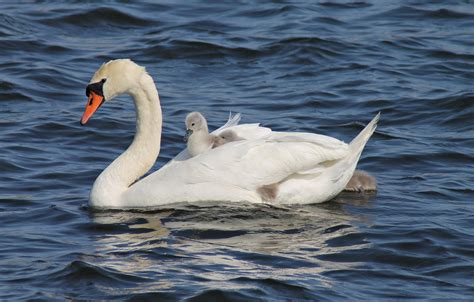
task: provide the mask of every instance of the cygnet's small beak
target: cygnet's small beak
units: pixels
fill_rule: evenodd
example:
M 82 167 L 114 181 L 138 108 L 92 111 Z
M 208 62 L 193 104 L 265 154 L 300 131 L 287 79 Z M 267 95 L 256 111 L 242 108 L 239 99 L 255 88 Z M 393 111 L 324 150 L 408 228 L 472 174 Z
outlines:
M 190 136 L 192 135 L 193 131 L 192 129 L 186 129 L 186 133 L 184 137 L 183 138 L 184 142 L 187 142 Z

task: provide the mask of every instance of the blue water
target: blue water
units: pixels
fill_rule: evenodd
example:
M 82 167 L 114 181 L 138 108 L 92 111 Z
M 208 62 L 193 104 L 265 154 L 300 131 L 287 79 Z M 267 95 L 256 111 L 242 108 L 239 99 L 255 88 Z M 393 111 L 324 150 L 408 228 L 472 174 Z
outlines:
M 0 2 L 0 292 L 0 300 L 136 300 L 243 301 L 304 300 L 472 299 L 474 292 L 474 4 L 470 1 L 328 1 L 297 2 L 171 1 L 134 1 Z M 380 190 L 375 194 L 344 193 L 326 204 L 277 207 L 240 203 L 181 204 L 151 212 L 93 211 L 87 207 L 89 191 L 97 175 L 131 143 L 135 129 L 133 104 L 127 96 L 105 104 L 84 128 L 79 125 L 86 100 L 84 93 L 91 76 L 103 62 L 116 58 L 131 58 L 148 69 L 159 89 L 164 115 L 163 148 L 154 170 L 183 150 L 184 118 L 189 111 L 203 111 L 212 130 L 225 122 L 229 111 L 242 113 L 244 122 L 259 122 L 276 130 L 315 132 L 350 141 L 377 112 L 382 111 L 381 123 L 362 155 L 359 167 L 377 177 Z

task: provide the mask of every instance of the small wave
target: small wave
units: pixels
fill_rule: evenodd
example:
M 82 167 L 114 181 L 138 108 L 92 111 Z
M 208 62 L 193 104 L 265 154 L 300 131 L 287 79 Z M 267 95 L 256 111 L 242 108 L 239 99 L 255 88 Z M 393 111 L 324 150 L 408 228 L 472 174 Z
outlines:
M 9 172 L 10 173 L 17 173 L 30 171 L 30 169 L 23 165 L 11 159 L 0 158 L 0 171 L 1 171 L 5 173 Z
M 146 290 L 146 292 L 138 293 L 130 292 L 123 295 L 115 295 L 110 299 L 118 299 L 131 302 L 136 301 L 161 301 L 165 302 L 168 301 L 173 302 L 177 301 L 177 296 L 175 293 L 171 293 L 166 290 L 161 291 L 155 290 Z
M 342 9 L 347 9 L 366 8 L 372 6 L 372 4 L 368 2 L 362 1 L 358 1 L 343 3 L 329 1 L 327 2 L 322 2 L 318 5 L 329 8 Z
M 303 59 L 308 60 L 316 59 L 337 57 L 343 54 L 342 50 L 347 50 L 352 46 L 337 41 L 313 37 L 293 37 L 282 39 L 268 43 L 260 43 L 260 45 L 254 48 L 240 46 L 226 45 L 208 41 L 175 39 L 170 40 L 165 44 L 163 43 L 143 49 L 136 49 L 147 56 L 157 56 L 168 59 L 185 58 L 199 58 L 205 55 L 207 59 L 228 58 L 232 58 L 250 60 L 257 58 L 283 55 L 293 60 Z
M 325 39 L 317 37 L 291 37 L 289 38 L 284 38 L 272 43 L 265 47 L 265 49 L 270 50 L 276 49 L 278 50 L 284 47 L 288 46 L 292 47 L 305 46 L 317 48 L 319 47 L 322 48 L 335 51 L 345 49 L 351 46 L 348 42 L 341 42 L 334 40 Z
M 383 40 L 382 43 L 387 46 L 392 47 L 397 47 L 398 49 L 409 50 L 423 50 L 427 48 L 427 44 L 424 40 L 423 38 L 417 37 L 392 37 L 392 39 L 390 40 Z
M 164 49 L 162 46 L 152 48 L 145 52 L 152 53 L 159 51 L 161 55 L 164 55 L 168 58 L 197 58 L 205 55 L 211 58 L 221 58 L 225 57 L 244 58 L 250 58 L 259 56 L 262 53 L 258 50 L 236 46 L 237 47 L 227 46 L 210 42 L 186 40 L 171 40 Z
M 84 283 L 92 281 L 102 283 L 137 283 L 146 282 L 151 281 L 147 278 L 141 277 L 133 275 L 107 268 L 102 267 L 80 260 L 75 260 L 59 271 L 49 274 L 48 277 L 59 283 L 65 282 L 71 284 L 78 282 Z
M 241 17 L 256 18 L 263 18 L 277 16 L 277 15 L 289 13 L 298 9 L 296 6 L 290 5 L 285 5 L 278 7 L 272 6 L 274 7 L 266 7 L 262 4 L 263 8 L 259 8 L 253 7 L 251 9 L 240 11 L 236 15 Z
M 28 101 L 32 101 L 32 98 L 31 98 L 25 94 L 18 92 L 0 92 L 0 102 L 15 102 Z M 0 119 L 0 124 L 2 124 L 2 122 Z
M 31 26 L 33 25 L 25 19 L 17 15 L 14 16 L 14 17 L 8 14 L 0 13 L 0 36 L 7 37 L 16 37 L 16 39 L 19 35 L 26 34 L 30 34 L 35 32 L 35 26 Z
M 32 128 L 28 129 L 31 134 L 36 135 L 43 137 L 47 137 L 48 133 L 50 133 L 55 136 L 58 135 L 69 135 L 76 132 L 77 125 L 70 125 L 70 121 L 69 123 L 53 121 L 46 121 L 46 122 L 35 124 Z
M 218 229 L 204 230 L 192 229 L 190 230 L 183 230 L 175 231 L 173 236 L 181 237 L 197 239 L 217 239 L 230 238 L 240 236 L 247 234 L 247 231 L 243 230 L 216 230 Z
M 16 38 L 11 38 L 2 40 L 2 52 L 7 53 L 9 53 L 17 55 L 18 49 L 24 49 L 35 50 L 38 52 L 44 49 L 45 45 L 36 39 L 19 39 L 15 37 Z
M 248 277 L 239 277 L 229 280 L 238 284 L 245 285 L 250 285 L 255 286 L 262 289 L 267 297 L 274 299 L 283 300 L 287 299 L 292 300 L 305 300 L 309 299 L 311 300 L 316 298 L 314 294 L 309 290 L 305 287 L 300 285 L 294 284 L 294 282 L 289 280 L 280 280 L 272 278 L 261 278 L 263 279 Z
M 457 53 L 450 51 L 444 50 L 440 50 L 436 49 L 436 50 L 429 51 L 430 55 L 436 58 L 449 59 L 456 59 L 458 60 L 471 62 L 474 61 L 474 54 L 458 53 Z
M 2 194 L 2 196 L 0 196 L 0 203 L 2 206 L 2 208 L 5 212 L 5 207 L 14 207 L 18 209 L 20 207 L 30 207 L 36 205 L 37 203 L 32 200 L 32 196 L 27 194 Z
M 462 93 L 442 98 L 436 99 L 427 100 L 430 105 L 431 110 L 436 109 L 444 113 L 444 118 L 441 119 L 437 118 L 435 123 L 445 126 L 457 126 L 461 127 L 465 130 L 470 130 L 474 129 L 473 125 L 469 122 L 472 121 L 472 117 L 474 112 L 474 108 L 472 105 L 474 102 L 474 94 L 470 93 Z M 432 110 L 431 113 L 426 114 L 432 114 Z
M 412 6 L 400 6 L 400 7 L 393 9 L 374 15 L 373 15 L 368 18 L 376 18 L 399 19 L 424 20 L 435 19 L 450 19 L 456 21 L 465 18 L 471 18 L 474 16 L 472 14 L 453 11 L 454 10 L 444 9 L 432 10 L 422 9 Z
M 318 17 L 313 20 L 319 23 L 327 24 L 332 25 L 342 25 L 346 24 L 346 23 L 340 20 L 333 17 Z
M 325 242 L 328 246 L 332 247 L 357 246 L 363 245 L 369 243 L 366 239 L 365 235 L 364 234 L 356 233 L 347 233 L 334 238 L 329 239 Z
M 265 296 L 265 294 L 262 290 L 258 289 L 244 289 L 234 290 L 212 289 L 206 289 L 185 300 L 189 302 L 208 301 L 251 301 L 258 297 Z
M 62 26 L 66 25 L 91 28 L 92 27 L 97 28 L 101 26 L 111 27 L 109 26 L 123 27 L 130 26 L 139 27 L 156 25 L 156 21 L 136 16 L 129 12 L 124 12 L 118 9 L 109 7 L 102 7 L 86 11 L 60 16 L 52 18 L 45 18 L 39 21 L 43 24 L 51 26 Z
M 472 19 L 474 16 L 474 14 L 472 14 L 465 12 L 460 12 L 444 8 L 432 11 L 427 11 L 424 16 L 435 18 L 441 18 L 456 19 L 456 20 L 464 18 Z
M 220 22 L 216 20 L 200 20 L 196 21 L 193 21 L 179 24 L 179 25 L 167 27 L 166 29 L 167 31 L 174 30 L 179 30 L 193 32 L 199 32 L 215 34 L 216 33 L 228 34 L 234 31 L 241 30 L 242 28 L 241 26 L 233 25 L 224 22 Z

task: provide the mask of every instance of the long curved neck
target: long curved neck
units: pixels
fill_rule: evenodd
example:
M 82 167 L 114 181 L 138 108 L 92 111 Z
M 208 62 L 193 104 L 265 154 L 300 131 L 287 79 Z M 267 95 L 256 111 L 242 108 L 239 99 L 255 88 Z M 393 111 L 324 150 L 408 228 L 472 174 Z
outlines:
M 136 111 L 136 115 L 137 131 L 133 141 L 126 151 L 113 161 L 97 178 L 91 191 L 90 202 L 94 207 L 107 207 L 120 206 L 120 197 L 135 181 L 146 173 L 154 164 L 159 154 L 161 142 L 162 122 L 162 114 L 158 92 L 152 78 L 148 74 L 144 74 L 141 78 L 137 87 L 128 91 L 134 100 Z

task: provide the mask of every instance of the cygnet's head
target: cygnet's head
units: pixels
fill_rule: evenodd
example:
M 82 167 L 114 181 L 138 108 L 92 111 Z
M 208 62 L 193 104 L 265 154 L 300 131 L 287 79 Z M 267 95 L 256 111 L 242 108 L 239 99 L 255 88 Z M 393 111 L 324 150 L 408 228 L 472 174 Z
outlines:
M 188 139 L 193 133 L 203 131 L 207 134 L 208 132 L 207 122 L 203 115 L 201 113 L 197 112 L 192 112 L 187 115 L 185 120 L 186 130 L 186 134 L 184 138 L 185 141 L 189 140 Z
M 227 142 L 229 142 L 239 140 L 239 138 L 237 134 L 234 131 L 230 130 L 225 130 L 227 131 L 223 131 L 219 136 L 220 137 Z
M 81 124 L 84 125 L 89 119 L 99 108 L 104 102 L 111 100 L 117 96 L 131 91 L 137 88 L 139 88 L 143 80 L 154 82 L 147 73 L 144 67 L 138 65 L 129 59 L 117 59 L 105 63 L 96 71 L 86 89 L 87 102 L 85 111 L 81 120 Z
M 218 147 L 229 142 L 231 142 L 241 140 L 241 139 L 234 131 L 230 130 L 225 130 L 227 131 L 224 131 L 216 137 L 214 143 L 214 147 Z

